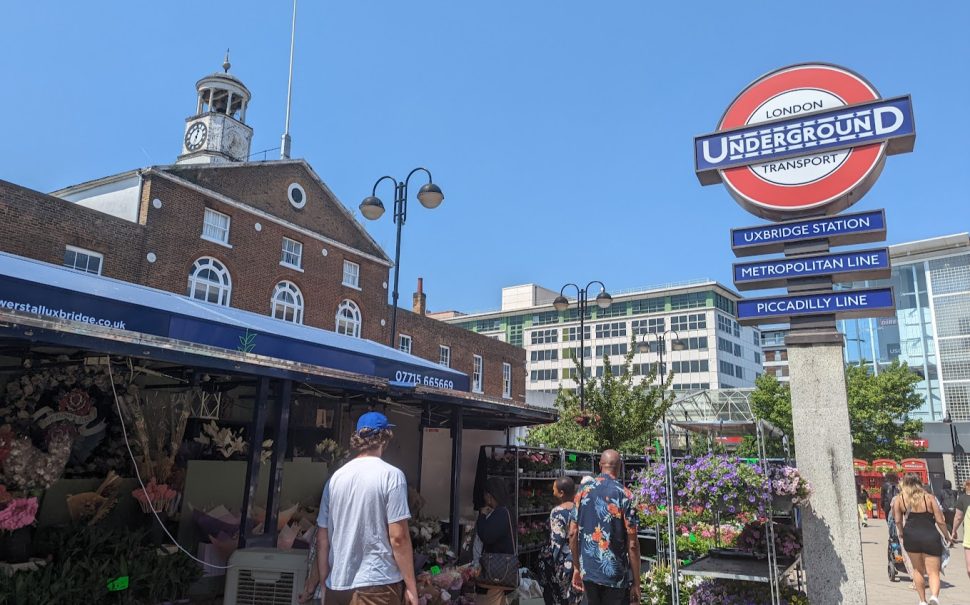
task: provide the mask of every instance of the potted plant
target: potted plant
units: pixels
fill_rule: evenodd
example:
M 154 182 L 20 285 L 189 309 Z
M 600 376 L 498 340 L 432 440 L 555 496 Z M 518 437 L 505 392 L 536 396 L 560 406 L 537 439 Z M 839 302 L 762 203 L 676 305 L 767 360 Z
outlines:
M 772 505 L 774 510 L 778 512 L 790 512 L 793 506 L 801 504 L 807 501 L 811 494 L 811 484 L 801 476 L 797 468 L 786 465 L 769 467 L 769 486 L 772 497 Z

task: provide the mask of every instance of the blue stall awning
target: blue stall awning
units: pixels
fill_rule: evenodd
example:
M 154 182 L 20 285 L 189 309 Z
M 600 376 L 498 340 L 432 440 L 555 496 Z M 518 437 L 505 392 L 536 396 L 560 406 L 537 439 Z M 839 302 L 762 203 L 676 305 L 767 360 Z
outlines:
M 395 385 L 428 387 L 450 391 L 469 391 L 469 377 L 465 374 L 375 342 L 288 322 L 242 310 L 210 304 L 180 295 L 0 252 L 0 312 L 55 321 L 57 326 L 74 326 L 81 337 L 90 332 L 154 336 L 197 345 L 210 355 L 221 350 L 232 353 L 233 358 L 284 360 L 296 364 L 334 370 L 342 374 L 377 378 Z

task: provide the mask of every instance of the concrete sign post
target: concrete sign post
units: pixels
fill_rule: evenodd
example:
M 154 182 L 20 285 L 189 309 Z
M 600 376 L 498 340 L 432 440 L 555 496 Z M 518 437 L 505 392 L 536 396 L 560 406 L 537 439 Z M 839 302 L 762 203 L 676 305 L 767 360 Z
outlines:
M 741 324 L 789 322 L 792 330 L 787 338 L 796 458 L 801 473 L 811 482 L 814 492 L 803 512 L 803 556 L 810 602 L 828 605 L 867 603 L 857 507 L 843 355 L 844 337 L 836 329 L 837 318 L 895 316 L 893 289 L 835 290 L 833 283 L 889 277 L 891 270 L 887 248 L 832 252 L 830 247 L 885 241 L 887 220 L 882 210 L 836 215 L 858 201 L 871 187 L 883 169 L 886 156 L 913 150 L 916 128 L 909 96 L 883 99 L 871 84 L 848 69 L 826 64 L 802 64 L 775 70 L 752 83 L 732 102 L 713 133 L 694 138 L 696 174 L 702 185 L 723 183 L 735 200 L 754 215 L 777 222 L 731 230 L 732 251 L 739 257 L 783 252 L 784 257 L 736 263 L 732 269 L 738 289 L 787 288 L 787 294 L 741 300 L 737 309 Z

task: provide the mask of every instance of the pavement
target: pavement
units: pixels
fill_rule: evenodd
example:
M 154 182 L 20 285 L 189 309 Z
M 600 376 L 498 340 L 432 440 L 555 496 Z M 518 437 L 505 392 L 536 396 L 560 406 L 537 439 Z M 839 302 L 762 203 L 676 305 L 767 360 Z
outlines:
M 863 557 L 868 601 L 869 605 L 918 605 L 918 599 L 915 592 L 911 587 L 909 577 L 902 573 L 898 582 L 890 582 L 888 574 L 887 554 L 888 532 L 885 521 L 874 519 L 869 521 L 869 527 L 862 528 Z M 950 550 L 951 559 L 944 572 L 942 588 L 940 597 L 941 605 L 970 605 L 970 578 L 967 573 L 963 547 L 958 545 Z

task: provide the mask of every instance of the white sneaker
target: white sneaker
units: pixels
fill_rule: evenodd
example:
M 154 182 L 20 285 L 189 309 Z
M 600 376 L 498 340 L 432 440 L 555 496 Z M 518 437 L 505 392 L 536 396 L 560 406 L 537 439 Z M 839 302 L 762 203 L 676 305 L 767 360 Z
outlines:
M 935 596 L 931 596 L 928 601 L 928 605 L 940 605 L 939 597 Z

